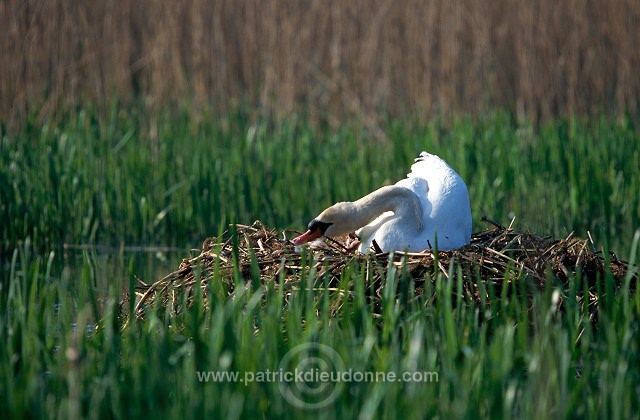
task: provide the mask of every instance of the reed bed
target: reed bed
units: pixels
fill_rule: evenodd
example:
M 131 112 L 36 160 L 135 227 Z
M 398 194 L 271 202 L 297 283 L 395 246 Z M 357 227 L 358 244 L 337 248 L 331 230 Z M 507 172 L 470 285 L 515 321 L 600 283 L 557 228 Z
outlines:
M 305 109 L 313 119 L 334 123 L 359 121 L 379 136 L 388 116 L 461 112 L 480 113 L 500 107 L 530 119 L 605 110 L 618 115 L 639 109 L 640 83 L 636 69 L 640 66 L 640 4 L 629 0 L 593 1 L 589 0 L 520 2 L 512 1 L 435 0 L 410 2 L 317 0 L 301 2 L 268 0 L 218 1 L 191 0 L 169 4 L 155 1 L 87 2 L 40 0 L 10 0 L 0 3 L 0 26 L 4 28 L 0 51 L 0 120 L 19 122 L 32 111 L 46 115 L 75 108 L 80 103 L 95 103 L 105 116 L 112 100 L 141 100 L 152 109 L 186 98 L 194 114 L 209 106 L 227 113 L 242 102 L 259 114 L 289 115 Z
M 81 109 L 64 123 L 40 124 L 35 117 L 17 131 L 7 130 L 0 143 L 0 291 L 0 418 L 92 417 L 231 418 L 346 418 L 579 417 L 632 418 L 639 411 L 640 353 L 638 274 L 607 251 L 611 249 L 629 261 L 638 263 L 640 146 L 636 120 L 559 120 L 534 130 L 499 112 L 478 120 L 464 119 L 448 128 L 437 121 L 418 126 L 396 121 L 387 133 L 392 141 L 383 146 L 350 125 L 338 130 L 314 130 L 304 118 L 274 125 L 270 119 L 253 122 L 247 114 L 215 115 L 198 122 L 183 114 L 157 113 L 157 124 L 147 126 L 145 110 L 114 107 L 106 125 L 94 109 Z M 406 176 L 406 167 L 420 150 L 434 151 L 453 165 L 468 184 L 475 226 L 485 226 L 479 216 L 490 213 L 498 222 L 518 218 L 524 229 L 499 226 L 474 235 L 474 243 L 456 252 L 362 256 L 345 252 L 342 242 L 325 241 L 324 248 L 295 250 L 279 231 L 267 227 L 301 227 L 307 217 L 333 202 L 353 198 Z M 335 349 L 350 370 L 365 372 L 439 372 L 439 382 L 351 382 L 323 411 L 302 411 L 284 400 L 279 383 L 205 380 L 200 373 L 273 372 L 292 349 L 320 344 Z M 126 247 L 147 244 L 179 246 L 185 261 L 161 254 L 130 255 Z M 218 235 L 190 254 L 185 245 L 201 242 L 203 231 Z M 117 256 L 89 251 L 99 244 L 117 246 Z M 231 222 L 257 218 L 264 223 L 228 228 Z M 130 323 L 123 315 L 137 313 L 142 318 Z M 67 244 L 82 244 L 82 256 Z M 549 232 L 548 239 L 529 232 Z
M 592 321 L 597 322 L 598 296 L 602 290 L 619 290 L 628 274 L 631 279 L 630 290 L 634 290 L 637 279 L 636 268 L 619 259 L 612 252 L 606 257 L 596 250 L 592 238 L 582 239 L 571 234 L 563 239 L 556 240 L 502 226 L 484 217 L 484 221 L 494 228 L 473 234 L 470 244 L 453 251 L 438 251 L 378 253 L 363 254 L 351 252 L 346 245 L 350 238 L 327 239 L 316 243 L 311 255 L 294 246 L 286 237 L 286 232 L 266 228 L 259 220 L 250 225 L 235 225 L 218 238 L 207 238 L 197 256 L 183 259 L 178 269 L 152 284 L 147 284 L 138 278 L 135 307 L 135 317 L 144 317 L 146 310 L 151 307 L 172 308 L 175 315 L 192 302 L 197 293 L 202 293 L 205 300 L 213 282 L 221 282 L 231 299 L 236 288 L 251 284 L 255 287 L 272 282 L 285 289 L 285 296 L 305 287 L 305 277 L 311 276 L 313 290 L 329 290 L 349 294 L 350 290 L 341 290 L 341 274 L 351 263 L 365 269 L 365 288 L 369 302 L 378 310 L 390 272 L 401 273 L 413 282 L 414 298 L 428 292 L 425 302 L 433 301 L 436 297 L 435 289 L 426 286 L 427 282 L 435 283 L 438 277 L 454 282 L 452 290 L 469 304 L 491 305 L 493 300 L 523 292 L 531 305 L 533 293 L 550 286 L 560 289 L 557 299 L 558 309 L 562 309 L 566 291 L 571 288 L 570 282 L 581 278 L 585 287 L 577 289 L 576 298 L 579 304 L 587 304 Z M 120 308 L 130 307 L 129 297 L 125 296 Z M 398 293 L 406 292 L 408 288 L 398 286 Z

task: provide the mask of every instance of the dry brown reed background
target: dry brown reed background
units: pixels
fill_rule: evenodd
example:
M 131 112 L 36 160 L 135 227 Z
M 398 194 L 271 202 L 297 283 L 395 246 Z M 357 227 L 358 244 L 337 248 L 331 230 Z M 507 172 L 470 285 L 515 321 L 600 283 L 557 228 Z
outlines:
M 368 124 L 376 124 L 388 116 L 405 116 L 460 112 L 477 114 L 499 106 L 531 119 L 604 110 L 613 114 L 637 110 L 640 91 L 640 2 L 636 0 L 484 0 L 433 0 L 429 1 L 363 0 L 229 0 L 215 1 L 193 0 L 171 1 L 133 0 L 1 0 L 0 5 L 0 121 L 18 121 L 34 110 L 46 115 L 89 102 L 104 110 L 115 98 L 129 103 L 141 100 L 150 107 L 183 101 L 224 111 L 242 103 L 269 115 L 280 116 L 299 111 L 334 122 L 354 117 Z

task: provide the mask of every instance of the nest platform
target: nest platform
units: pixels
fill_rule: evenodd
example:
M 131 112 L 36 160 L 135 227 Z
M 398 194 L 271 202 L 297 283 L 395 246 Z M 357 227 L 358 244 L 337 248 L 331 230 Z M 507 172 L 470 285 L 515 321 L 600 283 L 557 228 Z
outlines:
M 207 298 L 210 282 L 224 282 L 224 290 L 231 296 L 238 284 L 257 286 L 272 282 L 275 286 L 285 288 L 285 297 L 308 286 L 303 273 L 315 272 L 313 289 L 324 288 L 338 289 L 344 268 L 354 263 L 367 268 L 364 289 L 374 308 L 378 307 L 390 267 L 394 267 L 412 282 L 412 297 L 418 298 L 427 293 L 425 304 L 437 298 L 433 287 L 438 276 L 446 280 L 453 276 L 453 293 L 462 293 L 465 303 L 490 305 L 501 296 L 507 296 L 523 287 L 513 287 L 513 282 L 524 282 L 526 293 L 530 296 L 547 287 L 554 287 L 561 291 L 558 304 L 561 308 L 572 280 L 580 276 L 582 283 L 574 298 L 587 305 L 592 316 L 597 318 L 598 298 L 603 290 L 619 291 L 626 280 L 634 291 L 639 271 L 610 253 L 605 257 L 595 246 L 592 240 L 575 237 L 572 233 L 565 238 L 554 240 L 527 232 L 520 232 L 483 218 L 492 228 L 472 235 L 471 243 L 455 251 L 440 251 L 428 250 L 416 253 L 399 252 L 362 254 L 349 251 L 341 237 L 335 240 L 327 238 L 310 252 L 296 247 L 287 239 L 285 231 L 269 229 L 258 221 L 250 225 L 234 225 L 218 238 L 208 238 L 192 257 L 183 259 L 177 270 L 150 284 L 138 279 L 135 302 L 135 318 L 143 317 L 148 309 L 155 306 L 170 307 L 176 314 L 193 301 L 197 288 L 201 288 L 206 307 L 209 303 Z M 121 308 L 127 307 L 127 296 L 121 304 Z

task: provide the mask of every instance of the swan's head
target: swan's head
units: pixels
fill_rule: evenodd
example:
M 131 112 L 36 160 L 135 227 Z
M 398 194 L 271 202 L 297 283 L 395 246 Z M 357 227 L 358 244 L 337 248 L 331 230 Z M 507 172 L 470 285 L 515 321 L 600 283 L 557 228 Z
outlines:
M 334 237 L 348 234 L 353 232 L 364 225 L 364 223 L 358 223 L 355 219 L 355 209 L 352 202 L 340 202 L 326 209 L 315 218 L 308 224 L 308 230 L 303 234 L 293 239 L 294 246 L 300 245 L 314 240 L 324 236 Z

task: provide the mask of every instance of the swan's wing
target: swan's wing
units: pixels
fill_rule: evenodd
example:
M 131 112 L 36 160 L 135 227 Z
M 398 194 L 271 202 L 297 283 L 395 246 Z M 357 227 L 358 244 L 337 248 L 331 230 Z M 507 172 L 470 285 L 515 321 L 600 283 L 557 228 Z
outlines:
M 469 243 L 472 229 L 472 218 L 468 190 L 464 181 L 457 172 L 438 156 L 424 152 L 423 151 L 412 166 L 412 172 L 408 175 L 409 179 L 413 177 L 425 177 L 430 187 L 428 194 L 428 201 L 431 209 L 430 213 L 432 224 L 440 227 L 441 235 L 451 241 L 453 248 Z
M 376 230 L 390 218 L 393 216 L 393 212 L 388 211 L 381 214 L 372 221 L 365 226 L 359 229 L 355 232 L 358 236 L 362 238 L 362 236 L 368 236 Z
M 419 199 L 422 206 L 422 222 L 426 224 L 432 208 L 429 198 L 430 184 L 439 181 L 439 177 L 437 174 L 441 167 L 442 163 L 446 164 L 437 156 L 423 152 L 415 161 L 411 168 L 411 172 L 407 176 L 407 178 L 400 180 L 395 184 L 409 189 L 416 194 Z
M 409 178 L 422 178 L 428 180 L 439 179 L 451 173 L 455 173 L 455 171 L 442 159 L 436 155 L 424 151 L 415 159 L 415 163 L 411 167 L 411 172 L 406 176 Z
M 396 184 L 409 188 L 421 198 L 426 196 L 431 205 L 435 205 L 438 200 L 448 194 L 453 190 L 461 188 L 457 184 L 461 184 L 466 194 L 466 186 L 460 176 L 442 159 L 436 155 L 422 152 L 411 167 L 411 171 L 406 178 Z
M 410 189 L 418 196 L 423 207 L 423 222 L 427 225 L 435 227 L 443 238 L 451 241 L 451 248 L 455 248 L 469 242 L 472 225 L 469 197 L 466 185 L 460 176 L 446 162 L 436 155 L 422 152 L 413 165 L 406 179 L 401 180 L 397 184 Z
M 391 218 L 394 216 L 392 212 L 388 211 L 383 213 L 371 222 L 365 226 L 359 229 L 355 232 L 360 239 L 362 244 L 360 248 L 361 252 L 365 252 L 370 248 L 377 232 L 379 228 Z

